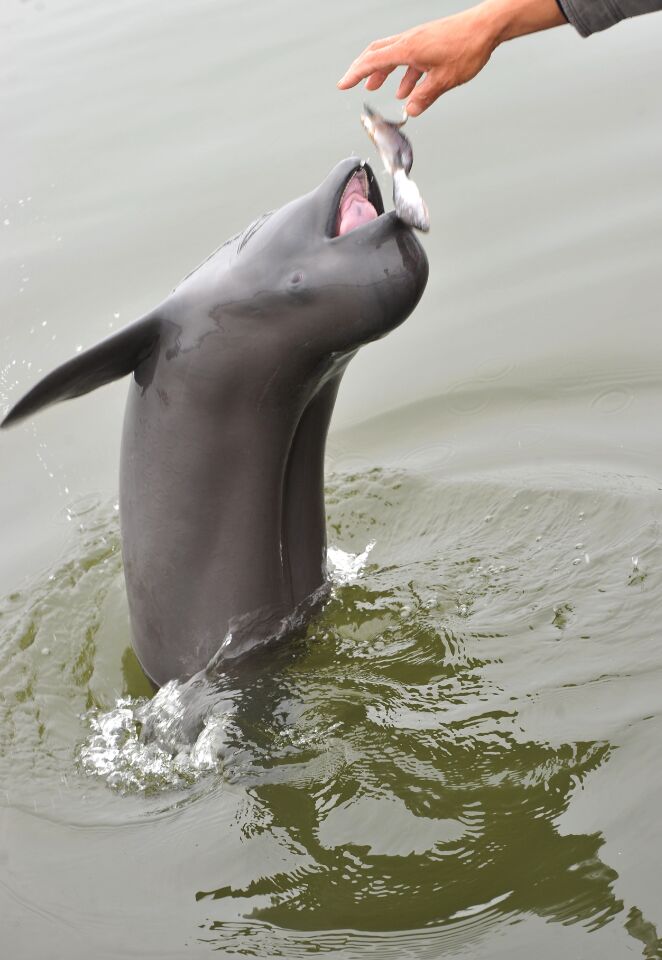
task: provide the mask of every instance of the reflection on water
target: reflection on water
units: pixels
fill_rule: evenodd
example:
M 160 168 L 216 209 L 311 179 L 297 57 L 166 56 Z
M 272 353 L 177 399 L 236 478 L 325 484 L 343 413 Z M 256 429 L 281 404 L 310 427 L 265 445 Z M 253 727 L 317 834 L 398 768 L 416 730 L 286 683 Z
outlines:
M 662 956 L 655 927 L 635 904 L 616 893 L 617 865 L 604 855 L 599 811 L 589 832 L 563 830 L 563 816 L 597 771 L 607 771 L 622 730 L 650 715 L 647 686 L 634 698 L 621 695 L 645 656 L 647 671 L 660 669 L 660 652 L 629 632 L 652 617 L 650 581 L 659 587 L 657 517 L 648 486 L 595 477 L 592 487 L 522 487 L 486 477 L 458 484 L 408 469 L 336 475 L 329 484 L 328 499 L 336 572 L 335 594 L 305 636 L 218 676 L 213 686 L 200 680 L 168 685 L 153 698 L 129 648 L 115 510 L 85 503 L 71 514 L 78 531 L 69 553 L 44 582 L 4 601 L 0 623 L 0 681 L 3 689 L 0 770 L 9 803 L 67 822 L 74 796 L 90 796 L 75 814 L 93 825 L 117 791 L 122 804 L 136 793 L 144 808 L 112 806 L 120 820 L 170 816 L 192 804 L 208 817 L 210 797 L 237 790 L 242 800 L 219 843 L 219 863 L 206 869 L 204 884 L 191 868 L 185 892 L 203 912 L 197 942 L 242 955 L 296 955 L 308 951 L 313 930 L 320 950 L 354 957 L 375 936 L 382 956 L 429 955 L 484 941 L 492 931 L 533 916 L 595 932 L 613 920 L 646 957 Z M 241 854 L 228 859 L 220 851 L 238 842 Z M 60 805 L 52 797 L 64 782 L 67 794 Z

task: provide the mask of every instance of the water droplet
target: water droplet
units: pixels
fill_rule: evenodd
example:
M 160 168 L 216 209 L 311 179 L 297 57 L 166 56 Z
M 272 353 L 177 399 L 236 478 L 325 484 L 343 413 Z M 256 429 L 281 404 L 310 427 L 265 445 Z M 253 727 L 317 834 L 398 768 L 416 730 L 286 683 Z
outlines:
M 580 557 L 577 557 L 573 559 L 572 563 L 573 565 L 577 565 L 581 563 L 582 561 Z

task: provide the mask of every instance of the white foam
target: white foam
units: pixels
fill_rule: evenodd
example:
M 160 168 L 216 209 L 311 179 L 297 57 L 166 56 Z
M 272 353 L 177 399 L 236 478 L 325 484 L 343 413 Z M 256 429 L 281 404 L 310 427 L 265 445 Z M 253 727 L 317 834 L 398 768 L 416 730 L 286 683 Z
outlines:
M 217 709 L 201 719 L 201 728 L 194 740 L 187 742 L 183 733 L 187 705 L 182 697 L 183 685 L 173 681 L 162 687 L 151 701 L 122 698 L 109 711 L 93 710 L 84 715 L 91 728 L 91 734 L 78 750 L 78 764 L 85 773 L 102 778 L 112 787 L 123 792 L 144 792 L 190 784 L 212 771 L 220 772 L 227 743 L 227 729 L 234 712 L 230 709 Z M 219 703 L 226 708 L 227 700 Z
M 366 546 L 363 552 L 357 554 L 353 554 L 336 547 L 328 547 L 327 558 L 331 566 L 329 573 L 333 582 L 339 585 L 348 584 L 358 579 L 367 563 L 369 555 L 375 545 L 376 541 L 372 540 Z

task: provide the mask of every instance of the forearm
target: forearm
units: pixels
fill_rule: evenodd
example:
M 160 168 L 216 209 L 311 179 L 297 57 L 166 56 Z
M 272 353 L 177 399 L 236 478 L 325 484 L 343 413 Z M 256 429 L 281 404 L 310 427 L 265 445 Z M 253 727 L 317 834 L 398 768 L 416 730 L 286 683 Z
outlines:
M 593 33 L 606 29 L 627 18 L 662 10 L 662 0 L 485 0 L 472 10 L 490 34 L 494 47 L 504 41 L 564 24 L 569 21 L 583 37 Z

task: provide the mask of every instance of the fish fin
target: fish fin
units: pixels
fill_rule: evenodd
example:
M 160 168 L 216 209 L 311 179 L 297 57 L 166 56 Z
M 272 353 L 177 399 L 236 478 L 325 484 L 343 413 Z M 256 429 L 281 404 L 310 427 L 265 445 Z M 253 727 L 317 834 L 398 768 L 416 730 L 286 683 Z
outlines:
M 79 396 L 120 378 L 133 371 L 152 352 L 159 338 L 162 321 L 154 314 L 149 314 L 58 367 L 36 384 L 6 415 L 0 426 L 6 428 L 35 413 L 39 410 L 54 403 Z

